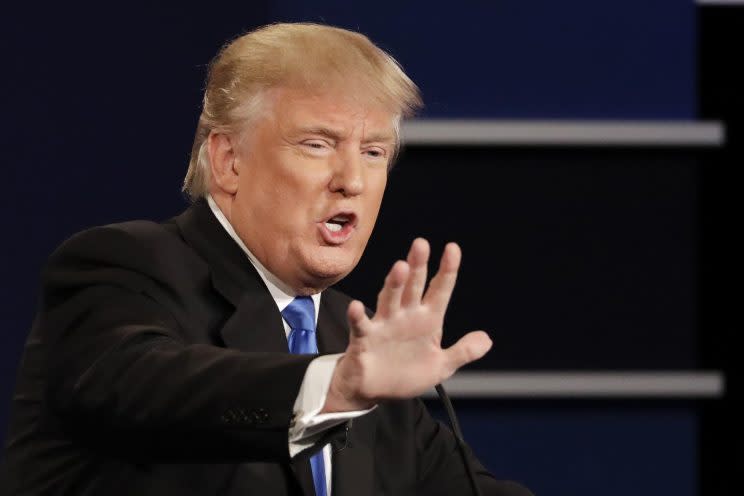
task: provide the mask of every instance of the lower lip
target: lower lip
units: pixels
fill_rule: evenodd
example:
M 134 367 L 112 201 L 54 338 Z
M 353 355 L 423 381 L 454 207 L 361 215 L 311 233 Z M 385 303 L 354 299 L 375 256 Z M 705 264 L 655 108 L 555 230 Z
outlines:
M 353 233 L 354 228 L 350 222 L 345 224 L 342 229 L 336 232 L 332 231 L 326 226 L 325 222 L 319 223 L 319 228 L 322 238 L 327 244 L 334 245 L 341 245 L 350 239 Z

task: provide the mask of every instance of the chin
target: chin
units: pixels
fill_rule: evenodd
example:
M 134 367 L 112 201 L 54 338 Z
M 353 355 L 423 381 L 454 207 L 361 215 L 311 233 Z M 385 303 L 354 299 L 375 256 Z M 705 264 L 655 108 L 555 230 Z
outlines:
M 319 289 L 323 289 L 334 284 L 344 278 L 354 269 L 360 257 L 352 257 L 347 254 L 341 254 L 337 253 L 323 254 L 326 256 L 317 256 L 307 261 L 306 268 L 306 272 L 314 282 L 318 285 Z

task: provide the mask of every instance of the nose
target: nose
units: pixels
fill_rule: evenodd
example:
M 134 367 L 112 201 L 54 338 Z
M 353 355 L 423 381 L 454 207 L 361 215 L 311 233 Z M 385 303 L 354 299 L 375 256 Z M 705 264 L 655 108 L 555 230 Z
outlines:
M 329 185 L 330 192 L 339 193 L 347 197 L 356 196 L 362 193 L 364 189 L 365 179 L 365 171 L 361 153 L 350 151 L 343 153 L 338 153 L 333 162 L 333 173 Z

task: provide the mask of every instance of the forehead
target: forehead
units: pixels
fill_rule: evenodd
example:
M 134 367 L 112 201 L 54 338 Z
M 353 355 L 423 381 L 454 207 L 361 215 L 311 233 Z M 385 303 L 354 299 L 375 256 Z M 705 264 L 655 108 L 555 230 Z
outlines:
M 396 112 L 381 105 L 372 98 L 361 98 L 347 91 L 329 89 L 321 91 L 313 91 L 295 88 L 276 88 L 269 91 L 267 95 L 274 119 L 280 128 L 316 126 L 326 126 L 349 132 L 361 128 L 366 132 L 394 134 L 394 129 L 398 116 Z

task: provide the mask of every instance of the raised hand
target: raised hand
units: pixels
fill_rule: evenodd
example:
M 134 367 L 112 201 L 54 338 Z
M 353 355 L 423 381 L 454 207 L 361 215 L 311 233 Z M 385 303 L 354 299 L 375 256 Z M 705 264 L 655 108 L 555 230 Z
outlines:
M 446 379 L 462 366 L 480 358 L 490 349 L 492 342 L 484 331 L 470 332 L 448 349 L 441 348 L 442 328 L 445 314 L 456 280 L 461 257 L 460 247 L 450 242 L 445 248 L 438 271 L 425 292 L 430 247 L 426 240 L 419 238 L 413 242 L 406 261 L 398 261 L 392 267 L 378 296 L 377 311 L 372 319 L 367 317 L 362 302 L 354 301 L 349 305 L 347 315 L 351 330 L 349 346 L 336 368 L 323 412 L 364 409 L 382 399 L 415 397 Z

